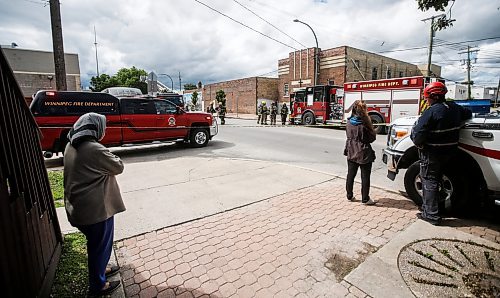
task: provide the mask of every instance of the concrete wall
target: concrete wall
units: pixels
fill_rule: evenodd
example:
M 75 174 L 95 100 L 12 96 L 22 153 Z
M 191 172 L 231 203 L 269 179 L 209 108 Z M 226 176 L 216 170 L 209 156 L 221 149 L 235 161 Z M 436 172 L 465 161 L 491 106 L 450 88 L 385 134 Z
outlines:
M 219 90 L 224 90 L 226 97 L 226 101 L 227 113 L 256 114 L 256 103 L 258 98 L 261 97 L 275 101 L 278 99 L 277 92 L 278 79 L 274 78 L 264 78 L 252 77 L 250 78 L 246 78 L 204 85 L 202 93 L 203 100 L 205 108 L 209 106 L 211 102 L 215 102 L 216 98 L 216 92 Z
M 55 89 L 56 85 L 55 78 L 55 74 L 54 57 L 52 52 L 12 48 L 2 48 L 3 51 L 11 67 L 24 95 L 27 99 L 39 90 L 48 89 Z M 68 91 L 81 91 L 80 71 L 78 54 L 65 53 L 65 60 L 66 72 L 67 74 L 66 79 Z

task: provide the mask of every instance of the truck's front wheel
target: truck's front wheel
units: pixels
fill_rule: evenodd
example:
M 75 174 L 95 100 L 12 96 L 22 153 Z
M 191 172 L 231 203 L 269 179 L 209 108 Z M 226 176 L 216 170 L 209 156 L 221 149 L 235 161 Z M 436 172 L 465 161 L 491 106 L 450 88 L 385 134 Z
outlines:
M 462 172 L 458 169 L 445 169 L 440 189 L 441 195 L 441 199 L 439 203 L 440 211 L 444 212 L 452 210 L 455 211 L 463 211 L 467 204 L 469 184 Z M 422 198 L 423 194 L 423 186 L 420 174 L 420 166 L 419 161 L 415 161 L 407 170 L 404 179 L 405 190 L 410 198 L 416 205 L 421 206 L 423 202 Z
M 313 113 L 309 112 L 306 112 L 303 117 L 303 123 L 306 125 L 312 125 L 316 124 L 316 122 Z
M 206 146 L 208 143 L 209 139 L 209 135 L 207 130 L 206 129 L 198 128 L 193 128 L 190 135 L 190 145 L 197 148 Z
M 385 127 L 383 118 L 379 115 L 375 114 L 371 114 L 368 116 L 370 116 L 374 129 L 377 134 L 381 134 L 385 133 Z

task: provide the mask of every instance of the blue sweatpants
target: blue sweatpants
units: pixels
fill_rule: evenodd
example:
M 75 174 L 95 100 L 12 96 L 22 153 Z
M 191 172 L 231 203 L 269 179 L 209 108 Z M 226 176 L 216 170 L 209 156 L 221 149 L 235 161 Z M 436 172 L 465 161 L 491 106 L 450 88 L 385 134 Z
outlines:
M 110 217 L 109 219 L 95 224 L 90 225 L 78 226 L 78 228 L 86 237 L 87 241 L 89 288 L 90 293 L 97 293 L 103 288 L 106 282 L 105 271 L 111 255 L 112 249 L 114 229 L 114 217 Z

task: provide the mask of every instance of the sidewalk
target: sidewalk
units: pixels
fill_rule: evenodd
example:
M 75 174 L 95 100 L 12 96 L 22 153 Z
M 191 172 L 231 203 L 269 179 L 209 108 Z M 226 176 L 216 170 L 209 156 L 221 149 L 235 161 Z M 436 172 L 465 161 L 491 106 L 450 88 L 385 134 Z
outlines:
M 115 243 L 126 295 L 130 297 L 327 297 L 377 297 L 369 286 L 359 284 L 356 272 L 346 275 L 393 239 L 399 239 L 415 222 L 416 207 L 407 199 L 397 194 L 380 189 L 372 189 L 371 196 L 379 201 L 376 206 L 363 206 L 360 201 L 350 202 L 345 199 L 345 180 L 338 178 L 330 181 L 277 196 L 244 207 L 126 239 Z M 499 248 L 500 232 L 493 227 L 475 227 L 468 231 L 482 238 L 483 243 Z M 444 231 L 419 221 L 418 230 L 429 238 L 433 237 L 433 231 Z M 464 234 L 453 228 L 444 228 L 448 238 L 457 238 L 454 233 L 460 234 L 460 238 L 476 238 L 469 234 Z M 402 293 L 409 293 L 408 289 L 403 282 Z M 387 293 L 386 297 L 397 296 L 397 293 Z M 383 285 L 379 283 L 373 286 L 383 289 Z M 463 230 L 471 228 L 464 224 Z M 493 258 L 498 258 L 498 252 Z
M 253 120 L 257 121 L 257 115 L 253 114 L 245 114 L 237 113 L 239 114 L 233 113 L 227 113 L 226 116 L 226 118 L 232 118 L 248 120 Z M 269 116 L 268 119 L 269 121 Z

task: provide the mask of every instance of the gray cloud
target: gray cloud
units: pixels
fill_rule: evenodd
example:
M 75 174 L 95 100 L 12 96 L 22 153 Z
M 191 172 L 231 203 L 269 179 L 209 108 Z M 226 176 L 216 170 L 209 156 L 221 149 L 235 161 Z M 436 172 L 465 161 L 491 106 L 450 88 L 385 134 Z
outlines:
M 96 25 L 100 72 L 112 74 L 121 68 L 134 66 L 159 73 L 166 73 L 172 76 L 178 85 L 177 75 L 180 70 L 183 82 L 211 82 L 264 74 L 277 70 L 277 60 L 287 57 L 292 48 L 303 48 L 300 44 L 275 29 L 233 1 L 213 0 L 199 0 L 285 44 L 277 43 L 226 18 L 193 0 L 142 1 L 130 0 L 89 1 L 62 0 L 61 6 L 65 51 L 79 54 L 82 78 L 86 83 L 96 71 L 93 26 Z M 304 25 L 292 22 L 296 17 L 312 26 L 317 35 L 319 46 L 324 49 L 342 45 L 348 45 L 375 52 L 428 45 L 429 24 L 420 20 L 437 13 L 419 11 L 415 0 L 318 1 L 310 0 L 269 1 L 261 0 L 237 0 L 242 4 L 273 24 L 304 45 L 311 47 L 315 44 L 311 31 Z M 49 9 L 41 0 L 0 0 L 0 45 L 15 42 L 22 48 L 52 50 Z M 435 34 L 437 39 L 453 42 L 478 39 L 500 35 L 500 1 L 476 0 L 472 1 L 457 1 L 452 11 L 457 20 L 453 27 Z M 443 66 L 443 76 L 455 80 L 460 80 L 466 75 L 458 60 L 464 57 L 458 54 L 458 48 L 466 44 L 445 47 L 437 46 L 433 58 Z M 474 80 L 482 82 L 498 80 L 498 69 L 488 68 L 499 64 L 495 59 L 478 59 Z M 427 59 L 427 49 L 393 52 L 384 55 L 415 63 L 425 63 Z M 500 43 L 498 39 L 470 44 L 489 50 L 490 58 L 499 58 Z M 477 58 L 486 58 L 480 51 Z M 170 80 L 166 78 L 165 83 L 169 84 Z

